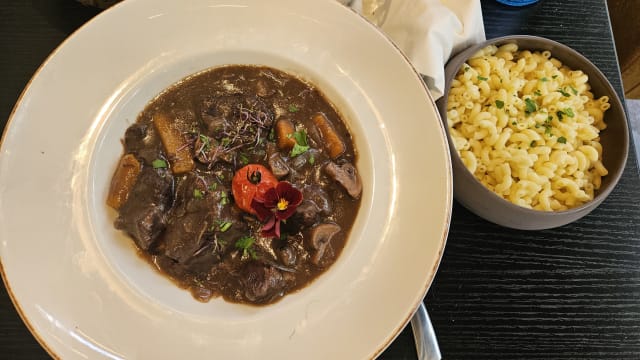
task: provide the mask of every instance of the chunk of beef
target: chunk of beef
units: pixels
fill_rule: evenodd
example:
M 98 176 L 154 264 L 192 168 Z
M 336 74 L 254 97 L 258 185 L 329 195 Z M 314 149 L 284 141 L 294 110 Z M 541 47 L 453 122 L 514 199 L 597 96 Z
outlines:
M 145 167 L 141 172 L 136 183 L 132 188 L 130 192 L 127 201 L 119 208 L 119 215 L 115 223 L 116 228 L 124 230 L 131 235 L 138 246 L 143 250 L 147 250 L 157 239 L 159 234 L 165 229 L 166 223 L 166 215 L 172 203 L 172 193 L 173 179 L 168 172 L 155 170 L 149 167 Z
M 167 226 L 164 238 L 165 245 L 164 249 L 165 255 L 181 263 L 186 263 L 201 252 L 207 241 L 207 232 L 214 237 L 218 234 L 210 234 L 215 232 L 217 222 L 233 218 L 231 211 L 232 206 L 229 201 L 223 201 L 223 198 L 228 197 L 226 188 L 220 185 L 213 191 L 207 186 L 215 181 L 212 177 L 206 178 L 188 174 L 178 182 L 172 220 Z M 235 224 L 238 229 L 239 224 Z
M 243 285 L 245 298 L 249 301 L 259 303 L 268 302 L 277 297 L 282 296 L 286 287 L 286 281 L 281 271 L 273 267 L 254 261 L 246 264 L 242 270 L 241 275 L 241 281 Z
M 139 158 L 143 159 L 145 163 L 150 164 L 156 159 L 158 158 L 158 154 L 159 140 L 156 133 L 146 124 L 136 123 L 133 124 L 126 130 L 123 142 L 124 144 L 125 153 L 130 153 L 134 154 Z
M 308 226 L 315 224 L 318 220 L 321 211 L 317 205 L 312 200 L 305 199 L 296 209 L 293 218 L 294 221 L 298 221 L 302 224 Z
M 321 214 L 328 215 L 332 213 L 333 205 L 331 201 L 329 196 L 322 186 L 315 185 L 306 185 L 303 189 L 303 198 L 313 202 L 318 208 Z

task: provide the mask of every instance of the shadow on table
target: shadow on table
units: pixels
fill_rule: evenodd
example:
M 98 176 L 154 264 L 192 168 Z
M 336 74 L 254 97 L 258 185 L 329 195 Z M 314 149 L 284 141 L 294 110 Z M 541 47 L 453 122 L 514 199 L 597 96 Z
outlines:
M 71 33 L 87 21 L 102 11 L 97 8 L 83 5 L 74 0 L 32 0 L 32 6 L 37 11 L 54 27 L 66 33 Z

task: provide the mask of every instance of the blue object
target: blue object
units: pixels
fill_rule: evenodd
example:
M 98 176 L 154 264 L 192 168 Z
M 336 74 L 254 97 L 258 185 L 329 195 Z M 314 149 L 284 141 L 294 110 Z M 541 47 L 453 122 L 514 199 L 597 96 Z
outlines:
M 513 6 L 524 6 L 533 4 L 539 1 L 540 0 L 495 0 L 498 2 L 506 5 Z

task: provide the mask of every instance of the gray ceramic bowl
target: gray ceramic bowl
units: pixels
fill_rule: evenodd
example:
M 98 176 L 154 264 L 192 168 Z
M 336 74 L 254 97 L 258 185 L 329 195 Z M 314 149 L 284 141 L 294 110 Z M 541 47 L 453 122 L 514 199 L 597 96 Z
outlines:
M 613 87 L 595 65 L 578 52 L 562 44 L 545 38 L 523 35 L 514 35 L 489 40 L 466 49 L 449 60 L 445 69 L 446 88 L 444 96 L 436 102 L 447 132 L 452 160 L 454 191 L 454 196 L 458 202 L 482 218 L 503 226 L 517 229 L 534 230 L 553 228 L 570 223 L 586 215 L 598 206 L 611 192 L 619 180 L 624 169 L 628 153 L 629 140 L 628 123 L 623 106 Z M 448 93 L 451 82 L 464 62 L 479 50 L 491 44 L 499 46 L 508 43 L 516 43 L 520 50 L 550 50 L 551 54 L 573 70 L 581 70 L 588 75 L 592 93 L 597 97 L 608 95 L 611 106 L 605 113 L 604 120 L 608 127 L 600 133 L 601 143 L 603 147 L 603 163 L 610 173 L 602 179 L 602 184 L 592 201 L 568 210 L 551 212 L 528 209 L 514 204 L 497 195 L 480 183 L 465 167 L 452 143 L 447 124 L 446 113 Z

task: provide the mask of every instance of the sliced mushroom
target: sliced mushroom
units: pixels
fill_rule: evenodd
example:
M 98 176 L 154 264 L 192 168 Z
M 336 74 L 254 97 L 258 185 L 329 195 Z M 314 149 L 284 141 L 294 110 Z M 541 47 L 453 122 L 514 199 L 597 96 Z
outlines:
M 293 247 L 289 245 L 285 245 L 285 246 L 277 250 L 278 259 L 279 258 L 283 265 L 288 266 L 295 266 L 297 261 L 297 256 L 296 252 L 293 248 Z
M 327 175 L 343 186 L 343 187 L 352 198 L 357 199 L 360 197 L 362 190 L 362 184 L 356 168 L 350 163 L 346 163 L 339 165 L 333 162 L 329 162 L 324 168 Z
M 270 156 L 268 161 L 270 168 L 272 172 L 278 179 L 282 179 L 284 177 L 289 174 L 290 170 L 280 153 L 276 152 Z
M 334 223 L 323 223 L 318 225 L 311 230 L 310 239 L 310 244 L 315 252 L 312 256 L 311 260 L 314 265 L 319 265 L 325 253 L 327 247 L 333 237 L 341 230 L 340 226 Z

